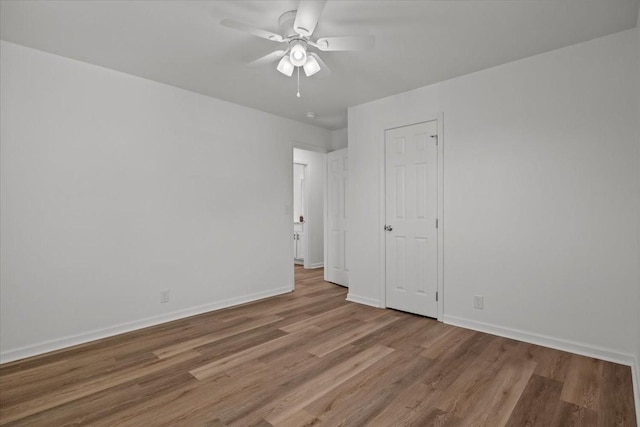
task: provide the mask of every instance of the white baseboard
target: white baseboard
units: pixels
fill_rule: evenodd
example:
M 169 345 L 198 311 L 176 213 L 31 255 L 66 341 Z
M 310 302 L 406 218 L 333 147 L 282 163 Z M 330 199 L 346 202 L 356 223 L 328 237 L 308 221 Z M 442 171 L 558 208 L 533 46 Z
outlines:
M 634 391 L 635 405 L 636 421 L 638 426 L 640 426 L 640 361 L 638 357 L 634 357 L 634 362 L 632 366 L 633 386 Z
M 352 293 L 348 293 L 347 296 L 346 300 L 352 302 L 370 306 L 378 308 L 380 308 L 380 305 L 378 300 L 372 299 L 367 297 L 363 297 L 355 295 Z
M 631 354 L 622 353 L 596 346 L 524 331 L 457 317 L 445 314 L 443 318 L 444 323 L 517 340 L 586 356 L 629 366 L 633 366 L 635 362 L 635 357 Z
M 306 265 L 305 268 L 306 269 L 315 269 L 322 268 L 324 267 L 324 263 L 323 262 L 311 264 L 307 267 Z
M 629 354 L 612 351 L 601 347 L 586 344 L 518 330 L 448 315 L 444 315 L 443 319 L 444 323 L 491 334 L 530 343 L 586 356 L 620 364 L 630 366 L 632 371 L 632 378 L 635 404 L 637 417 L 640 412 L 640 367 L 639 362 L 636 356 Z
M 0 364 L 6 363 L 77 345 L 152 326 L 208 312 L 255 301 L 266 298 L 290 292 L 292 291 L 291 287 L 283 287 L 274 289 L 198 306 L 173 312 L 150 317 L 105 328 L 99 329 L 76 335 L 64 337 L 6 351 L 0 353 Z

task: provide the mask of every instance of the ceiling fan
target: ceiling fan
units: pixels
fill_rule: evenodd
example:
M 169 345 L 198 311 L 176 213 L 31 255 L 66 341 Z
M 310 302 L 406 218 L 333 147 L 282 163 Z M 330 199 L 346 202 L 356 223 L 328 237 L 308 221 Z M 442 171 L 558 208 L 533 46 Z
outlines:
M 374 44 L 374 36 L 366 36 L 323 37 L 315 40 L 311 38 L 327 0 L 301 0 L 297 10 L 287 11 L 279 17 L 279 34 L 258 28 L 248 24 L 225 18 L 220 21 L 221 25 L 238 30 L 272 41 L 289 45 L 284 49 L 277 50 L 268 54 L 249 63 L 250 66 L 258 66 L 268 64 L 279 60 L 276 70 L 290 77 L 297 68 L 299 80 L 300 67 L 302 67 L 306 76 L 310 77 L 322 70 L 325 75 L 331 72 L 330 68 L 326 65 L 317 53 L 309 51 L 310 47 L 323 51 L 351 51 L 372 48 Z

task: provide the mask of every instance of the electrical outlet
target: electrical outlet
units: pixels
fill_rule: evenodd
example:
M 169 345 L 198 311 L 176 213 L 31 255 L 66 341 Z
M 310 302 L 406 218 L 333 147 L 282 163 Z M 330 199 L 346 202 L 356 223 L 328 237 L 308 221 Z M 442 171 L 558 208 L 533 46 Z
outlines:
M 474 308 L 482 310 L 484 307 L 484 305 L 483 296 L 479 295 L 475 295 L 474 298 Z
M 168 303 L 169 301 L 170 293 L 169 295 L 169 290 L 164 290 L 160 292 L 160 302 L 163 303 Z

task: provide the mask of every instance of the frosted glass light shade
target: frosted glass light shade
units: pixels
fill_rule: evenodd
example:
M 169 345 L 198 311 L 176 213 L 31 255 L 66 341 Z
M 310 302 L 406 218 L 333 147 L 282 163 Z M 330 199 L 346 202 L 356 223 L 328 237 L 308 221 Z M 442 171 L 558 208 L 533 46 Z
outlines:
M 309 77 L 315 74 L 320 71 L 321 68 L 317 60 L 312 56 L 308 56 L 306 61 L 303 67 L 305 73 L 307 77 Z
M 303 66 L 307 60 L 307 55 L 305 47 L 301 42 L 292 46 L 289 57 L 291 63 L 295 66 Z
M 288 56 L 284 56 L 279 62 L 277 68 L 277 70 L 283 74 L 288 76 L 292 76 L 294 70 L 294 66 L 290 61 Z

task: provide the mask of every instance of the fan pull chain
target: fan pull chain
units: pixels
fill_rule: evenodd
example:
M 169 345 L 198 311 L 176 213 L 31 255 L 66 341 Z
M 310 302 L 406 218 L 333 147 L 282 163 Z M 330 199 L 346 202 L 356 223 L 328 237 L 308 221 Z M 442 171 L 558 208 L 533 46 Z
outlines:
M 299 98 L 301 97 L 300 90 L 300 67 L 296 67 L 297 69 L 297 97 Z

